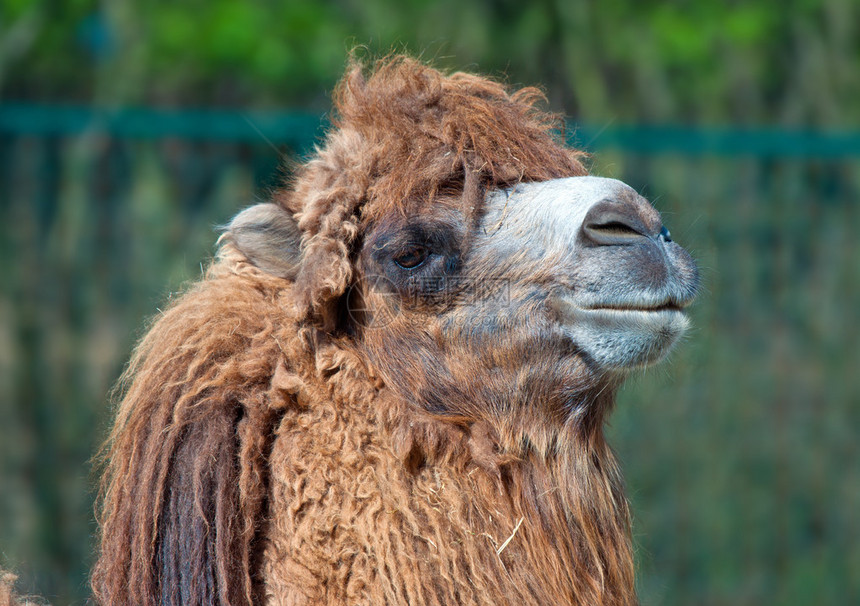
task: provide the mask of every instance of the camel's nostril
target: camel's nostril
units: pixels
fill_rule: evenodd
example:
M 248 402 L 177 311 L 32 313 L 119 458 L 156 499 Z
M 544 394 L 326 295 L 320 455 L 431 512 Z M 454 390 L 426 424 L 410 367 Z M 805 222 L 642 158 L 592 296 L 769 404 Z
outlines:
M 609 199 L 603 199 L 590 207 L 583 220 L 580 237 L 589 245 L 629 245 L 643 243 L 647 240 L 655 240 L 661 232 L 662 225 L 658 214 L 643 198 L 626 194 L 630 192 L 623 192 Z
M 620 221 L 608 221 L 610 222 L 599 224 L 593 223 L 586 225 L 586 229 L 592 232 L 596 232 L 607 238 L 637 238 L 643 236 L 638 231 L 626 224 Z
M 583 234 L 584 238 L 594 244 L 601 245 L 616 245 L 631 244 L 648 237 L 648 229 L 631 213 L 626 213 L 616 208 L 611 207 L 606 209 L 593 208 L 587 215 L 583 224 Z

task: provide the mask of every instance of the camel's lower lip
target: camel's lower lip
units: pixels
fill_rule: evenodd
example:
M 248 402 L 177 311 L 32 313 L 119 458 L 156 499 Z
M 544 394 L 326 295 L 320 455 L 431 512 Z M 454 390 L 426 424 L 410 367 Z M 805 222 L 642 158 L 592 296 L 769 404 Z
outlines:
M 683 318 L 687 317 L 682 309 L 676 306 L 666 306 L 657 308 L 628 308 L 606 307 L 576 307 L 572 314 L 580 320 L 601 321 L 606 323 L 623 322 L 635 322 L 640 321 L 655 322 L 667 321 L 673 318 Z
M 579 304 L 569 299 L 561 299 L 556 302 L 556 307 L 559 311 L 564 324 L 579 322 L 584 322 L 606 326 L 611 325 L 625 325 L 632 326 L 643 325 L 654 326 L 666 323 L 686 323 L 687 319 L 683 306 L 673 302 L 662 303 L 658 305 L 650 305 L 638 306 L 615 303 L 605 304 Z
M 653 302 L 649 301 L 608 301 L 604 302 L 598 301 L 577 301 L 574 297 L 561 297 L 553 300 L 553 304 L 561 313 L 565 317 L 576 316 L 618 318 L 669 316 L 685 316 L 685 302 L 679 302 L 671 300 Z

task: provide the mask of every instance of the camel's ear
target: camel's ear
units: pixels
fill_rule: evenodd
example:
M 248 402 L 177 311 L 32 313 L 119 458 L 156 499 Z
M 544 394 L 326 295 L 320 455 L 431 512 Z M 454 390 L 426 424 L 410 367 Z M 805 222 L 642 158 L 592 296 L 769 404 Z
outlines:
M 253 264 L 262 270 L 273 275 L 291 280 L 295 280 L 301 260 L 301 240 L 302 234 L 293 216 L 279 205 L 271 203 L 261 203 L 243 210 L 228 225 L 220 240 L 221 244 L 229 242 Z

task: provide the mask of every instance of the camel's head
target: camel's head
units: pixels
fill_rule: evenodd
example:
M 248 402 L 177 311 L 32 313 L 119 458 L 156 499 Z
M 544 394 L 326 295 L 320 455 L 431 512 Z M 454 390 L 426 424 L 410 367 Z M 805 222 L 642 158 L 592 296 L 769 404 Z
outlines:
M 689 254 L 672 240 L 657 211 L 631 188 L 618 180 L 581 175 L 484 191 L 475 204 L 463 205 L 463 195 L 435 201 L 432 212 L 393 217 L 367 234 L 356 261 L 360 278 L 346 302 L 350 321 L 360 326 L 361 337 L 383 378 L 402 389 L 402 393 L 435 410 L 478 415 L 472 406 L 490 404 L 502 414 L 533 409 L 537 400 L 558 416 L 583 411 L 590 394 L 612 385 L 628 371 L 662 360 L 688 327 L 684 309 L 696 294 L 697 270 Z
M 522 426 L 531 416 L 560 421 L 584 417 L 601 392 L 611 391 L 626 371 L 662 360 L 688 326 L 684 311 L 697 291 L 697 270 L 690 256 L 673 240 L 654 207 L 621 181 L 585 175 L 577 154 L 554 139 L 548 121 L 521 94 L 509 95 L 502 86 L 465 74 L 447 77 L 415 63 L 402 61 L 382 68 L 368 81 L 358 71 L 347 77 L 339 99 L 340 123 L 317 158 L 307 165 L 294 190 L 275 203 L 253 207 L 236 217 L 227 236 L 259 268 L 293 280 L 301 316 L 312 326 L 360 349 L 383 381 L 402 396 L 431 411 L 474 418 L 495 418 L 498 426 Z

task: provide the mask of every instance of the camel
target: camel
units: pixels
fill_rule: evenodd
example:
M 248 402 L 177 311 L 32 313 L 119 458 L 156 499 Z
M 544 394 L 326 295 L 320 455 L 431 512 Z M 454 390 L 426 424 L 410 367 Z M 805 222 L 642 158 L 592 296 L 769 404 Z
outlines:
M 698 280 L 693 258 L 671 238 L 657 211 L 631 187 L 617 180 L 588 175 L 582 152 L 566 147 L 557 118 L 539 109 L 540 93 L 464 73 L 445 74 L 408 57 L 388 57 L 369 67 L 353 61 L 335 92 L 333 126 L 313 156 L 269 200 L 242 210 L 222 232 L 216 258 L 203 276 L 157 316 L 135 351 L 122 380 L 115 425 L 103 452 L 104 474 L 99 516 L 101 544 L 92 579 L 95 600 L 102 604 L 322 604 L 627 605 L 636 603 L 629 511 L 617 463 L 603 435 L 604 420 L 626 375 L 663 359 L 688 327 L 685 309 L 695 297 Z

